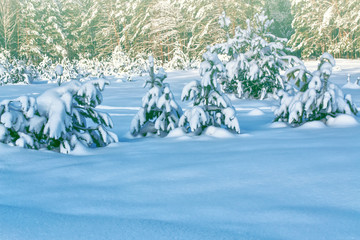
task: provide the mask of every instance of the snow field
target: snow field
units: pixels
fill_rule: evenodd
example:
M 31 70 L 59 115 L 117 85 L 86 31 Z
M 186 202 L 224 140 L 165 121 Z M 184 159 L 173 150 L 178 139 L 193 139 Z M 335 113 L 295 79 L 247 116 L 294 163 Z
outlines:
M 333 120 L 342 126 L 315 122 L 306 124 L 299 128 L 283 127 L 281 123 L 272 123 L 274 116 L 271 110 L 278 101 L 233 100 L 241 130 L 241 135 L 229 135 L 220 129 L 209 128 L 204 136 L 196 137 L 185 135 L 177 128 L 165 138 L 150 137 L 146 138 L 130 137 L 129 130 L 130 122 L 141 104 L 141 99 L 147 90 L 142 87 L 143 81 L 119 82 L 114 81 L 103 91 L 104 101 L 97 109 L 111 114 L 114 124 L 113 130 L 119 137 L 119 142 L 104 148 L 83 150 L 76 155 L 65 155 L 43 150 L 35 151 L 0 144 L 0 239 L 10 240 L 67 239 L 264 239 L 358 239 L 360 235 L 360 174 L 360 128 L 358 124 L 349 124 L 360 119 L 342 115 Z M 165 82 L 169 83 L 176 100 L 186 110 L 190 103 L 180 101 L 181 90 L 188 82 L 201 79 L 197 71 L 170 72 Z M 0 87 L 0 99 L 13 98 L 24 94 L 41 93 L 55 84 L 35 84 L 26 86 L 10 85 Z M 329 80 L 341 86 L 346 83 L 347 73 L 360 74 L 360 63 L 356 61 L 337 61 L 341 71 L 335 71 Z M 360 107 L 360 91 L 352 89 L 343 89 L 344 93 L 351 93 L 355 104 Z

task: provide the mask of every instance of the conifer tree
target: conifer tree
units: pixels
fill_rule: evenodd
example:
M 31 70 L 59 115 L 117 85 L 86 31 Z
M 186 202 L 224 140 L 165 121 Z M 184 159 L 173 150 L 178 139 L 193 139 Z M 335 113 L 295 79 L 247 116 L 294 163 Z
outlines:
M 317 70 L 312 73 L 309 72 L 304 65 L 297 66 L 288 70 L 286 74 L 289 83 L 285 91 L 283 90 L 279 91 L 280 105 L 274 112 L 276 117 L 274 121 L 281 121 L 286 122 L 294 126 L 298 126 L 306 122 L 318 120 L 326 121 L 328 117 L 334 117 L 340 114 L 348 114 L 350 115 L 357 114 L 357 107 L 352 103 L 351 94 L 344 95 L 340 88 L 328 81 L 332 73 L 332 69 L 335 65 L 335 59 L 328 53 L 324 53 L 320 58 L 320 62 Z
M 149 57 L 149 78 L 143 87 L 149 86 L 150 89 L 142 99 L 142 106 L 131 122 L 130 131 L 133 136 L 141 135 L 145 136 L 148 134 L 157 134 L 160 136 L 165 136 L 172 130 L 178 127 L 179 119 L 182 114 L 182 109 L 176 102 L 168 84 L 164 83 L 163 82 L 167 75 L 161 67 L 157 74 L 154 71 L 154 61 L 153 57 Z
M 0 104 L 0 140 L 1 142 L 22 147 L 35 149 L 46 148 L 63 153 L 69 153 L 77 147 L 101 147 L 114 142 L 118 142 L 118 137 L 106 128 L 114 126 L 109 115 L 98 111 L 94 108 L 103 101 L 101 92 L 108 83 L 103 80 L 94 80 L 82 84 L 78 81 L 74 81 L 59 87 L 48 90 L 36 98 L 32 97 L 23 96 L 13 100 L 3 100 Z
M 224 43 L 214 45 L 211 49 L 212 52 L 223 54 L 229 58 L 225 61 L 226 69 L 225 78 L 222 82 L 224 90 L 229 93 L 232 93 L 241 98 L 252 98 L 263 99 L 268 95 L 274 94 L 279 89 L 284 87 L 283 79 L 280 73 L 281 70 L 286 70 L 297 58 L 286 53 L 291 51 L 286 48 L 286 39 L 279 38 L 269 32 L 269 28 L 272 23 L 264 13 L 254 15 L 254 22 L 247 21 L 247 29 L 236 28 L 235 38 L 230 38 Z
M 235 110 L 232 106 L 230 99 L 226 95 L 222 93 L 218 83 L 218 75 L 225 70 L 224 66 L 219 59 L 216 53 L 212 53 L 208 51 L 202 55 L 204 60 L 201 64 L 200 69 L 200 74 L 202 78 L 201 82 L 197 81 L 191 82 L 184 87 L 181 97 L 182 101 L 187 100 L 193 100 L 193 107 L 185 111 L 184 115 L 181 117 L 179 125 L 185 128 L 187 132 L 193 132 L 197 135 L 201 134 L 206 127 L 210 126 L 223 127 L 240 134 L 240 129 Z

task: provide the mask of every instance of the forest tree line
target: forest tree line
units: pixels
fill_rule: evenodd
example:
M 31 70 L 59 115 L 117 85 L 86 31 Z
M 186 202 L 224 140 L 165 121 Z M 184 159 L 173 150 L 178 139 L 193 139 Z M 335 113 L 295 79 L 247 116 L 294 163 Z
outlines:
M 219 23 L 219 17 L 224 11 L 231 21 L 228 34 L 233 34 L 236 27 L 246 27 L 246 19 L 251 19 L 257 13 L 264 11 L 274 22 L 270 30 L 276 36 L 289 39 L 288 45 L 303 57 L 319 56 L 323 52 L 327 51 L 337 57 L 356 58 L 360 57 L 360 0 L 176 0 L 0 0 L 0 49 L 9 51 L 13 57 L 39 62 L 46 56 L 56 60 L 64 59 L 95 58 L 102 59 L 111 55 L 116 46 L 120 46 L 123 51 L 130 56 L 134 57 L 139 54 L 151 54 L 159 60 L 166 62 L 172 58 L 176 52 L 181 52 L 189 59 L 199 59 L 207 46 L 226 40 L 227 34 L 221 27 Z

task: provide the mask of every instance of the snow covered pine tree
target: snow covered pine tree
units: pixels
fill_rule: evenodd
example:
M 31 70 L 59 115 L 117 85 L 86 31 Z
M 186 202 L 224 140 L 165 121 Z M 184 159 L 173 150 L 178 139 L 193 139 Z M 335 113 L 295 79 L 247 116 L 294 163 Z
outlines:
M 286 71 L 286 76 L 289 82 L 286 88 L 288 91 L 280 90 L 278 94 L 280 98 L 280 106 L 276 109 L 274 113 L 276 117 L 274 121 L 280 121 L 287 122 L 295 127 L 309 121 L 320 120 L 325 121 L 330 117 L 334 117 L 339 114 L 357 114 L 357 108 L 352 102 L 351 96 L 349 93 L 344 97 L 343 91 L 334 84 L 328 82 L 329 78 L 332 73 L 332 69 L 335 65 L 335 59 L 328 53 L 324 53 L 321 57 L 318 69 L 312 73 L 309 72 L 303 64 L 292 68 Z
M 279 89 L 284 88 L 283 80 L 279 70 L 287 70 L 293 63 L 299 62 L 298 58 L 285 53 L 291 51 L 284 46 L 288 39 L 279 38 L 270 33 L 269 29 L 272 23 L 264 13 L 254 15 L 255 22 L 253 27 L 248 19 L 247 22 L 247 29 L 236 28 L 234 38 L 230 38 L 228 28 L 230 21 L 223 12 L 219 22 L 223 29 L 227 32 L 228 40 L 224 43 L 214 45 L 210 50 L 219 54 L 226 56 L 226 60 L 222 63 L 227 67 L 221 84 L 225 92 L 234 94 L 240 98 L 250 98 L 263 99 L 268 95 L 274 94 Z
M 181 117 L 179 125 L 185 128 L 189 132 L 193 132 L 197 135 L 200 135 L 206 127 L 210 126 L 223 127 L 232 130 L 237 133 L 240 133 L 240 129 L 235 110 L 232 106 L 230 99 L 220 90 L 218 82 L 218 74 L 225 70 L 223 65 L 219 59 L 216 53 L 212 53 L 209 51 L 203 54 L 203 61 L 200 66 L 200 74 L 202 77 L 202 82 L 196 81 L 191 82 L 184 87 L 181 97 L 182 101 L 187 100 L 193 100 L 193 107 L 185 111 L 184 115 Z
M 96 110 L 95 107 L 102 102 L 102 96 L 101 92 L 108 83 L 102 79 L 98 80 L 89 81 L 83 84 L 77 81 L 73 81 L 56 88 L 50 89 L 46 91 L 36 99 L 32 97 L 23 96 L 13 100 L 3 100 L 0 104 L 0 141 L 7 144 L 36 149 L 45 148 L 63 153 L 69 153 L 76 148 L 81 148 L 82 146 L 93 147 L 97 147 L 104 146 L 110 143 L 118 141 L 117 135 L 107 130 L 106 127 L 112 127 L 113 123 L 109 115 Z
M 37 77 L 37 73 L 32 65 L 26 65 L 24 61 L 15 59 L 14 58 L 11 62 L 11 57 L 9 51 L 4 50 L 0 49 L 0 85 L 11 84 L 23 83 L 28 84 L 32 83 L 35 78 Z
M 165 136 L 172 130 L 178 127 L 179 118 L 182 114 L 182 109 L 176 102 L 168 84 L 164 83 L 163 82 L 167 75 L 161 67 L 156 75 L 154 72 L 154 59 L 150 55 L 149 60 L 149 74 L 150 78 L 145 82 L 144 87 L 149 85 L 150 89 L 142 99 L 142 106 L 131 122 L 130 131 L 133 136 L 141 135 L 145 137 L 148 133 L 157 134 L 160 136 Z

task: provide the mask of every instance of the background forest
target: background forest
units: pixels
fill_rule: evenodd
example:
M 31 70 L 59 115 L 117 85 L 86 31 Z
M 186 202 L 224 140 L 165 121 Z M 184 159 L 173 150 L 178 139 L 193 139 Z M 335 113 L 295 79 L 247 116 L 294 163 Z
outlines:
M 225 41 L 227 34 L 219 25 L 219 16 L 225 11 L 231 22 L 228 30 L 230 34 L 234 33 L 236 27 L 246 27 L 246 19 L 251 19 L 256 13 L 264 10 L 270 19 L 274 19 L 274 23 L 271 27 L 271 32 L 276 36 L 289 39 L 288 45 L 304 58 L 317 56 L 326 51 L 337 57 L 354 58 L 360 57 L 360 0 L 248 0 L 98 0 L 0 0 L 0 48 L 10 52 L 12 56 L 38 63 L 46 57 L 58 61 L 64 58 L 77 59 L 84 57 L 101 59 L 111 56 L 117 46 L 125 53 L 133 58 L 140 54 L 146 55 L 151 54 L 158 60 L 164 63 L 175 57 L 182 57 L 191 60 L 199 60 L 208 45 Z

